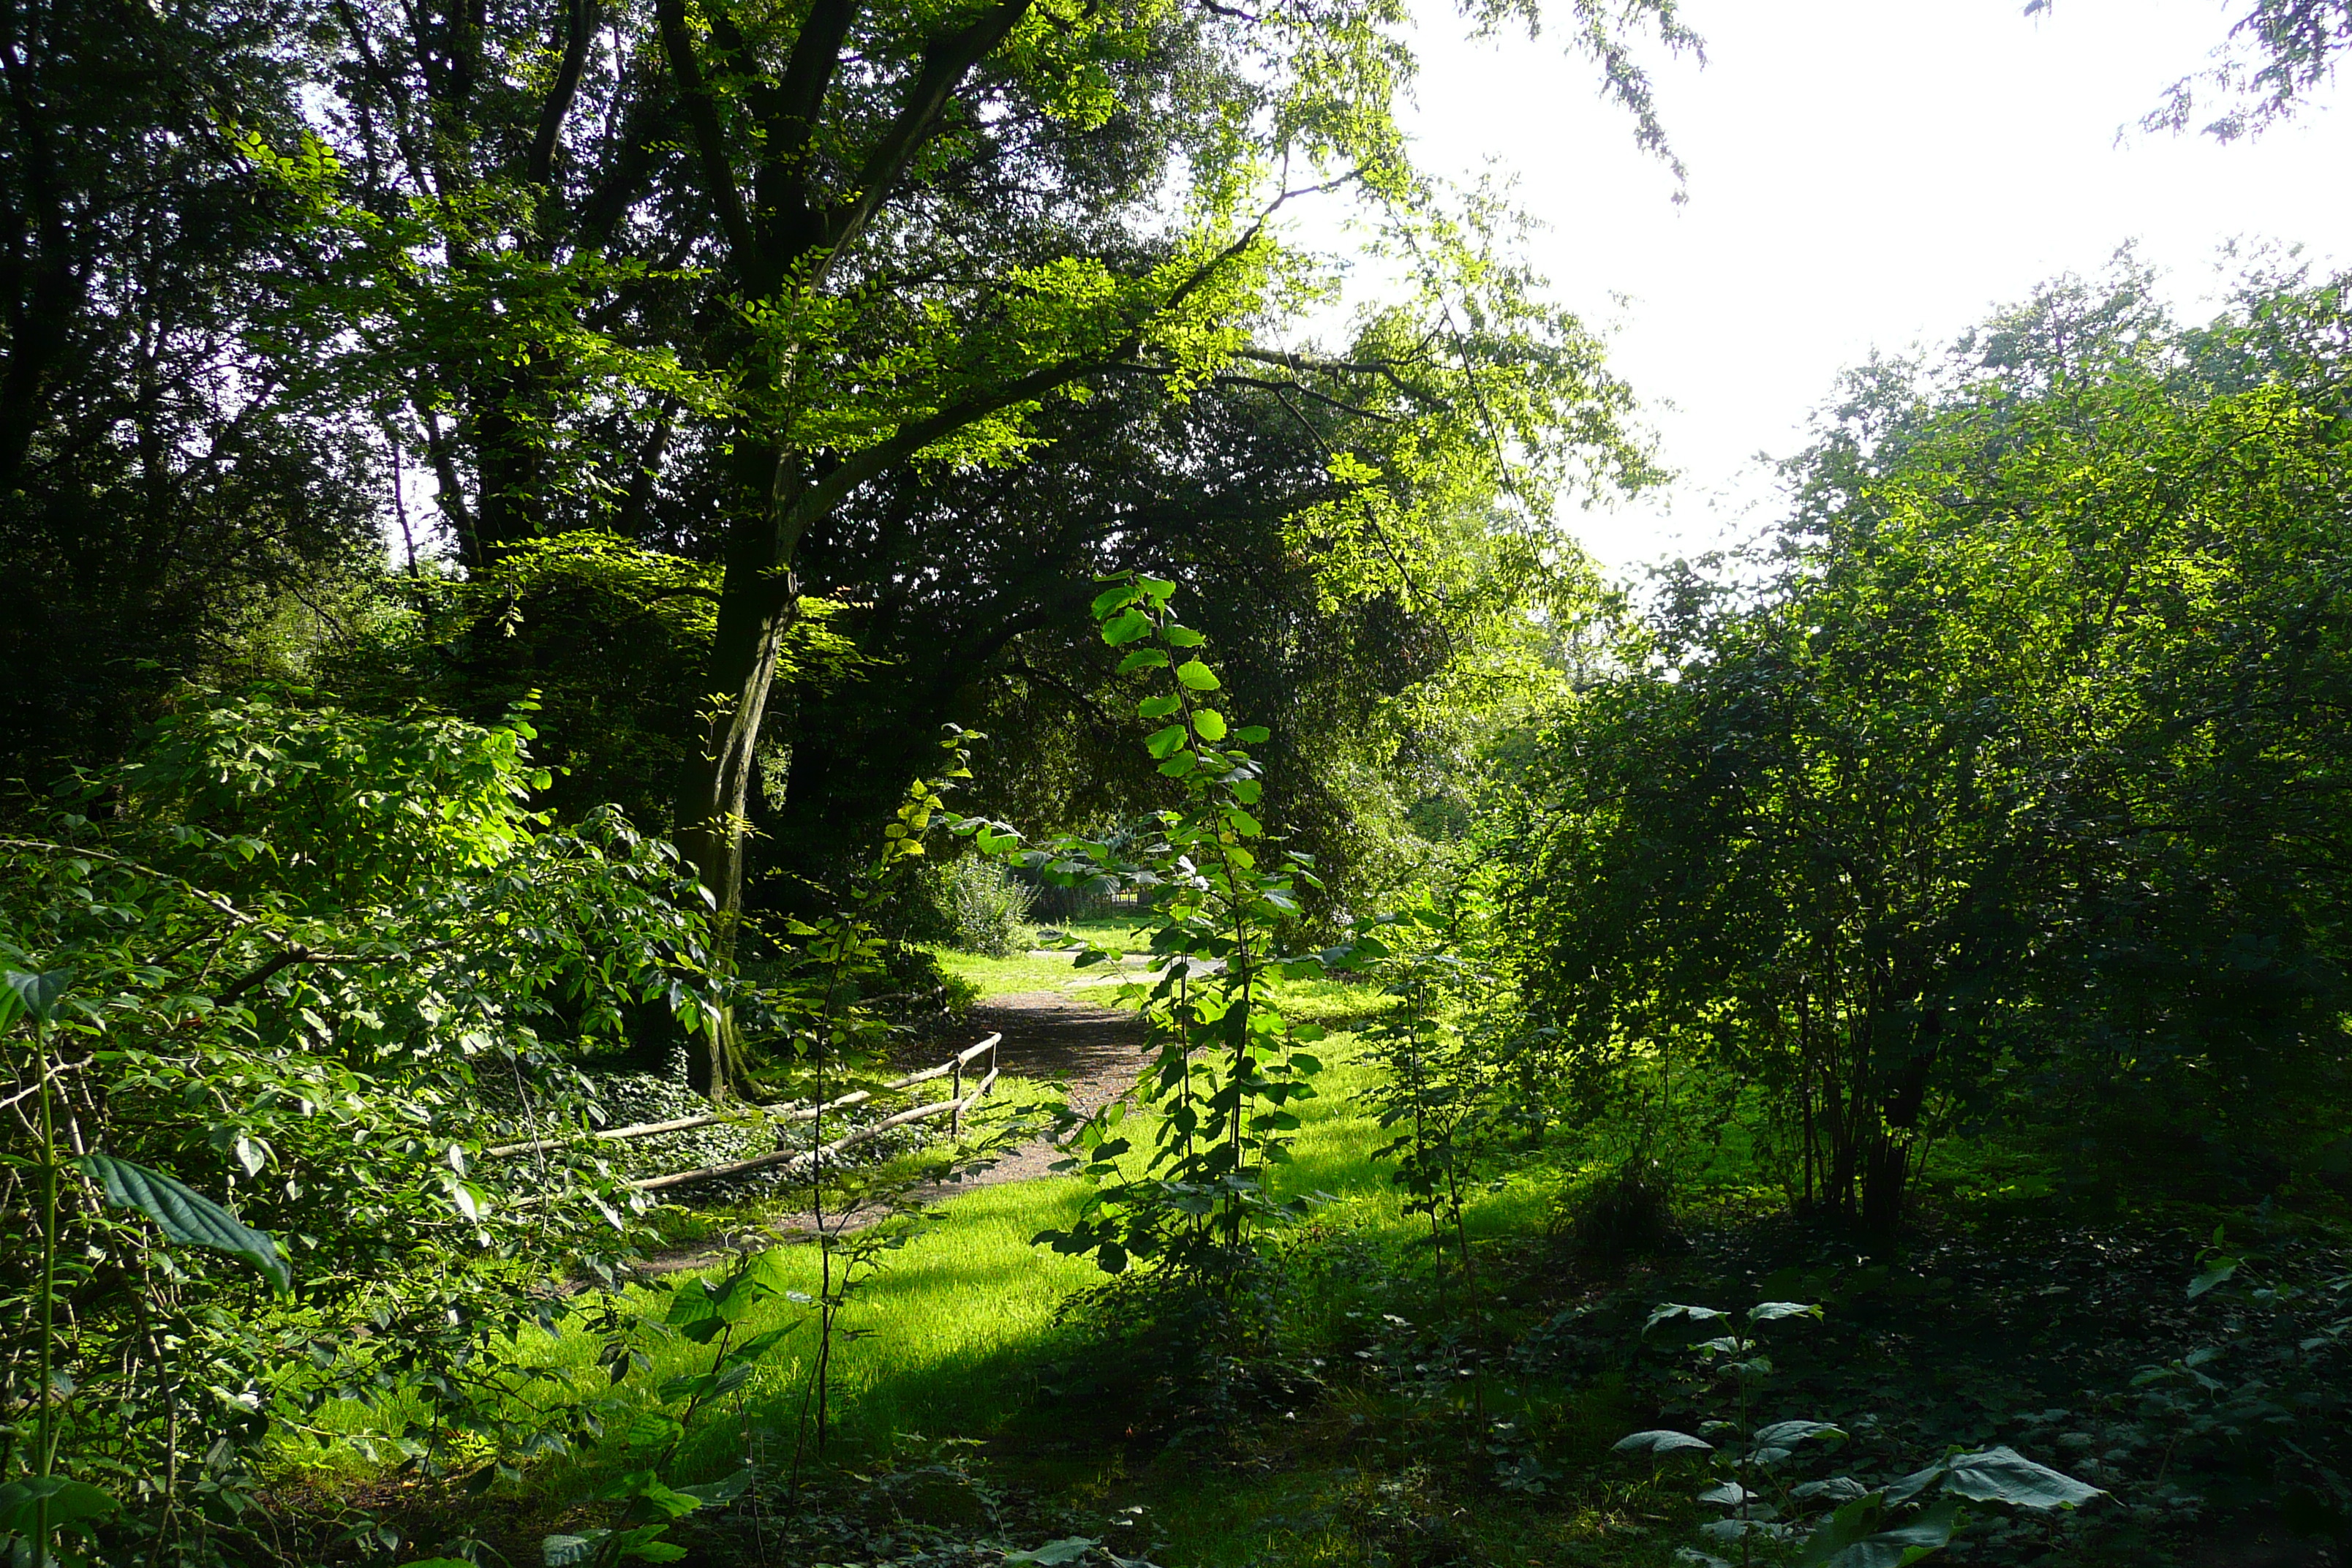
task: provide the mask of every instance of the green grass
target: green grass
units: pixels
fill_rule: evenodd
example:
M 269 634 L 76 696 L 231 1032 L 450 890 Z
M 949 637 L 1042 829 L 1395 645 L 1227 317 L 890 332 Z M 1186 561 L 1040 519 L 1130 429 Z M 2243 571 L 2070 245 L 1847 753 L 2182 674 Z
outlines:
M 935 945 L 929 948 L 944 970 L 975 986 L 981 999 L 1049 991 L 1107 1007 L 1118 1005 L 1118 984 L 1104 984 L 1119 972 L 1107 964 L 1077 969 L 1069 956 L 1059 953 L 994 958 Z M 1267 989 L 1276 1005 L 1295 1021 L 1329 1024 L 1362 1018 L 1386 1005 L 1386 999 L 1374 988 L 1353 980 L 1324 979 L 1307 981 L 1274 980 Z M 1152 928 L 1126 921 L 1073 922 L 1059 929 L 1111 950 L 1134 954 L 1148 952 Z
M 839 1432 L 856 1453 L 885 1451 L 903 1435 L 986 1436 L 999 1430 L 1033 1392 L 1039 1366 L 1054 1353 L 1055 1310 L 1068 1295 L 1103 1279 L 1090 1261 L 1063 1258 L 1031 1242 L 1039 1230 L 1068 1224 L 1087 1190 L 1076 1178 L 1049 1178 L 981 1189 L 943 1205 L 935 1221 L 860 1288 L 842 1323 L 857 1337 L 836 1350 L 834 1376 Z M 1291 1162 L 1275 1173 L 1280 1191 L 1331 1194 L 1318 1215 L 1322 1226 L 1401 1237 L 1427 1223 L 1406 1215 L 1387 1166 L 1371 1156 L 1387 1137 L 1360 1097 L 1374 1081 L 1375 1068 L 1344 1035 L 1331 1040 L 1317 1099 L 1305 1103 Z M 751 1423 L 791 1429 L 804 1393 L 814 1350 L 812 1329 L 804 1326 L 762 1365 L 742 1393 Z M 1514 1183 L 1482 1197 L 1472 1217 L 1475 1231 L 1494 1236 L 1541 1223 L 1539 1184 Z M 740 1440 L 738 1416 L 730 1411 L 709 1422 L 683 1456 L 686 1469 L 723 1469 Z M 654 1347 L 652 1372 L 632 1383 L 650 1386 L 707 1365 L 708 1352 L 682 1341 Z M 551 1363 L 590 1369 L 595 1347 L 583 1337 L 538 1347 Z M 814 1292 L 819 1260 L 813 1248 L 793 1247 L 783 1268 L 792 1288 Z M 806 1315 L 801 1307 L 780 1304 L 746 1322 L 748 1334 Z M 1148 1116 L 1129 1122 L 1139 1167 L 1152 1133 Z
M 1076 1178 L 1055 1177 L 982 1188 L 941 1205 L 934 1220 L 860 1288 L 842 1324 L 856 1337 L 835 1351 L 834 1376 L 839 1432 L 853 1451 L 881 1451 L 904 1434 L 984 1436 L 998 1429 L 1027 1397 L 1055 1336 L 1055 1310 L 1068 1295 L 1104 1279 L 1089 1260 L 1066 1258 L 1032 1243 L 1036 1233 L 1074 1218 L 1087 1188 Z M 1328 1225 L 1401 1231 L 1408 1223 L 1386 1167 L 1370 1157 L 1385 1136 L 1360 1098 L 1375 1073 L 1345 1035 L 1328 1041 L 1318 1098 L 1304 1104 L 1291 1163 L 1276 1171 L 1276 1184 L 1283 1192 L 1331 1194 L 1321 1213 Z M 742 1409 L 754 1425 L 793 1426 L 815 1348 L 805 1325 L 761 1367 L 742 1392 Z M 576 1393 L 602 1387 L 590 1336 L 531 1339 L 516 1347 L 520 1358 L 580 1371 Z M 680 1472 L 719 1468 L 738 1440 L 738 1413 L 716 1413 L 681 1457 Z M 652 1368 L 628 1386 L 649 1388 L 707 1365 L 708 1351 L 675 1339 L 650 1347 Z M 819 1260 L 814 1247 L 787 1247 L 782 1272 L 792 1289 L 815 1290 Z M 1481 1204 L 1481 1230 L 1524 1223 L 1525 1199 L 1507 1191 Z M 781 1302 L 746 1321 L 746 1335 L 806 1316 L 804 1308 Z M 1151 1135 L 1148 1116 L 1129 1122 L 1139 1167 Z M 379 1425 L 387 1412 L 342 1411 L 353 1429 Z M 704 1215 L 719 1230 L 760 1213 L 749 1208 L 731 1216 Z M 614 1451 L 603 1461 L 616 1464 L 633 1457 Z
M 1033 1427 L 1022 1419 L 1051 1370 L 1079 1346 L 1056 1316 L 1068 1298 L 1105 1279 L 1090 1259 L 1064 1258 L 1033 1243 L 1034 1235 L 1074 1219 L 1088 1188 L 1075 1178 L 1048 1178 L 979 1189 L 939 1206 L 933 1220 L 859 1288 L 843 1318 L 832 1371 L 835 1458 L 856 1462 L 887 1455 L 919 1436 L 991 1439 L 1017 1468 Z M 1363 1099 L 1378 1072 L 1352 1036 L 1339 1033 L 1320 1049 L 1328 1064 L 1275 1184 L 1283 1193 L 1327 1193 L 1313 1225 L 1390 1255 L 1425 1232 L 1426 1219 L 1406 1215 L 1388 1166 L 1371 1155 L 1388 1138 Z M 1187 1473 L 1121 1479 L 1091 1461 L 1045 1460 L 1035 1480 L 1050 1483 L 1058 1464 L 1080 1490 L 1149 1502 L 1175 1551 L 1170 1561 L 1204 1566 L 1246 1562 L 1267 1525 L 1323 1483 L 1303 1475 L 1202 1491 Z M 667 1473 L 675 1480 L 711 1479 L 740 1463 L 746 1429 L 775 1432 L 765 1451 L 771 1463 L 788 1455 L 808 1387 L 816 1344 L 807 1308 L 780 1300 L 754 1311 L 738 1335 L 801 1323 L 725 1405 L 703 1412 Z M 626 1445 L 627 1417 L 607 1422 L 604 1448 L 533 1472 L 532 1502 L 583 1494 L 600 1478 L 654 1460 Z M 571 1394 L 593 1398 L 607 1390 L 591 1334 L 530 1335 L 512 1348 L 517 1358 L 571 1372 Z M 1475 1233 L 1490 1237 L 1541 1226 L 1549 1184 L 1530 1178 L 1481 1196 L 1471 1216 Z M 707 1369 L 711 1352 L 678 1338 L 648 1344 L 650 1365 L 622 1387 L 647 1403 L 661 1382 Z M 809 1294 L 818 1290 L 818 1255 L 801 1245 L 783 1250 L 780 1283 Z M 383 1429 L 395 1413 L 346 1406 L 327 1423 L 352 1430 Z M 1338 1338 L 1345 1300 L 1335 1298 L 1322 1321 L 1297 1325 L 1309 1339 Z M 1148 1114 L 1129 1123 L 1139 1167 L 1153 1130 Z M 721 1229 L 759 1215 L 753 1208 L 701 1218 Z M 1316 1003 L 1319 984 L 1292 987 L 1287 1004 Z M 638 1289 L 637 1303 L 659 1316 L 659 1289 Z

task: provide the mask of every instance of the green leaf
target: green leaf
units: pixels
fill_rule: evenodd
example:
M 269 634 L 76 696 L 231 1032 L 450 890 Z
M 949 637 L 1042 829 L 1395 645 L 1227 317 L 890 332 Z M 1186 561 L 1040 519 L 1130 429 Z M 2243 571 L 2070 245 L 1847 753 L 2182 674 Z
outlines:
M 1138 705 L 1138 715 L 1146 720 L 1155 720 L 1166 717 L 1178 711 L 1181 706 L 1181 699 L 1171 693 L 1143 699 Z
M 1181 752 L 1160 764 L 1158 772 L 1164 775 L 1171 777 L 1181 777 L 1192 773 L 1201 760 L 1191 752 Z
M 1176 667 L 1174 673 L 1178 682 L 1191 689 L 1203 691 L 1220 689 L 1221 683 L 1214 672 L 1200 660 L 1193 659 Z
M 111 1496 L 95 1486 L 63 1477 L 30 1478 L 0 1488 L 0 1534 L 29 1535 L 34 1528 L 41 1500 L 47 1500 L 48 1522 L 53 1530 L 69 1526 L 86 1534 L 83 1522 L 113 1513 L 120 1506 Z
M 1786 1301 L 1772 1301 L 1759 1304 L 1749 1310 L 1748 1317 L 1750 1323 L 1776 1321 L 1792 1317 L 1806 1316 L 1819 1319 L 1822 1314 L 1822 1309 L 1817 1304 L 1806 1304 Z
M 1165 727 L 1148 737 L 1145 742 L 1148 752 L 1156 759 L 1165 759 L 1185 746 L 1190 737 L 1184 726 L 1178 724 Z
M 1671 1430 L 1653 1429 L 1629 1435 L 1612 1446 L 1614 1451 L 1649 1452 L 1660 1456 L 1678 1451 L 1713 1451 L 1715 1446 L 1695 1436 Z
M 1809 1420 L 1792 1420 L 1772 1424 L 1758 1430 L 1753 1436 L 1752 1442 L 1757 1447 L 1791 1447 L 1798 1443 L 1816 1438 L 1829 1438 L 1842 1443 L 1848 1436 L 1847 1432 L 1831 1423 Z
M 1250 725 L 1243 728 L 1236 732 L 1235 739 L 1245 744 L 1256 744 L 1263 743 L 1270 738 L 1270 731 L 1266 727 L 1260 725 Z
M 1247 812 L 1236 808 L 1228 810 L 1224 815 L 1227 823 L 1239 837 L 1253 837 L 1260 836 L 1263 830 L 1259 822 Z
M 585 1535 L 551 1534 L 542 1540 L 542 1561 L 546 1568 L 564 1568 L 589 1561 L 608 1531 L 597 1531 Z
M 646 1469 L 627 1473 L 602 1488 L 597 1495 L 606 1500 L 625 1500 L 654 1508 L 671 1520 L 700 1508 L 701 1500 L 680 1492 L 661 1480 L 656 1471 Z
M 1131 651 L 1124 657 L 1117 667 L 1117 673 L 1123 675 L 1144 669 L 1168 667 L 1171 661 L 1167 652 L 1159 648 L 1140 648 Z
M 1091 605 L 1091 617 L 1098 621 L 1132 604 L 1141 596 L 1141 589 L 1132 584 L 1122 584 L 1109 589 L 1096 596 Z
M 1206 642 L 1205 634 L 1180 624 L 1171 624 L 1165 629 L 1165 638 L 1172 647 L 1188 647 L 1200 646 Z
M 2242 1258 L 2224 1258 L 2219 1259 L 2195 1278 L 2187 1289 L 2188 1299 L 2195 1300 L 2232 1278 L 2242 1263 Z
M 1101 628 L 1102 639 L 1110 646 L 1118 647 L 1139 640 L 1150 633 L 1152 626 L 1150 618 L 1138 610 L 1129 607 Z
M 1721 1320 L 1727 1315 L 1719 1310 L 1675 1303 L 1664 1303 L 1655 1309 L 1643 1324 L 1643 1333 L 1646 1336 L 1649 1331 L 1663 1323 L 1685 1319 L 1693 1323 Z
M 749 1489 L 754 1478 L 753 1472 L 747 1467 L 720 1480 L 692 1486 L 681 1486 L 675 1489 L 680 1495 L 693 1498 L 705 1506 L 722 1507 L 731 1502 Z
M 667 1379 L 657 1388 L 658 1396 L 667 1402 L 699 1397 L 708 1400 L 722 1397 L 740 1387 L 755 1374 L 757 1368 L 747 1363 L 725 1367 L 719 1371 L 687 1374 Z
M 1946 1462 L 1943 1491 L 1976 1502 L 2000 1502 L 2034 1510 L 2072 1509 L 2107 1494 L 2103 1490 L 2028 1459 L 2004 1446 L 1976 1453 L 1955 1456 Z
M 1883 1531 L 1875 1529 L 1882 1511 L 1878 1495 L 1872 1494 L 1839 1508 L 1809 1539 L 1798 1560 L 1801 1568 L 1902 1568 L 1928 1557 L 1949 1542 L 1959 1520 L 1957 1503 L 1946 1500 L 1903 1526 Z
M 624 1445 L 635 1447 L 664 1447 L 683 1436 L 684 1427 L 676 1417 L 658 1412 L 640 1412 L 630 1423 L 624 1435 Z
M 1062 1568 L 1081 1559 L 1087 1552 L 1102 1544 L 1101 1539 L 1072 1536 L 1052 1542 L 1028 1552 L 1005 1552 L 1004 1560 L 1008 1565 L 1033 1565 L 1036 1568 Z
M 74 972 L 71 968 L 61 968 L 36 973 L 10 970 L 1 976 L 19 1008 L 43 1024 L 54 1021 L 55 1004 L 69 986 Z
M 1194 711 L 1192 721 L 1195 731 L 1202 739 L 1213 742 L 1223 740 L 1227 733 L 1227 724 L 1223 717 L 1214 710 L 1203 709 Z
M 245 1226 L 223 1207 L 170 1176 L 101 1152 L 75 1159 L 74 1165 L 101 1186 L 110 1203 L 141 1212 L 155 1223 L 169 1240 L 219 1251 L 245 1260 L 267 1276 L 279 1292 L 291 1291 L 292 1272 L 269 1235 Z

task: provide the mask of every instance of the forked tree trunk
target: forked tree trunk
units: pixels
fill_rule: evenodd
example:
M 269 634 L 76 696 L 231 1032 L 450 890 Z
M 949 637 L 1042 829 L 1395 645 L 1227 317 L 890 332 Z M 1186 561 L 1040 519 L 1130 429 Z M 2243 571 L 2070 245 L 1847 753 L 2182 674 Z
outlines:
M 698 746 L 685 758 L 674 799 L 674 829 L 680 847 L 712 901 L 713 962 L 722 970 L 731 969 L 741 921 L 751 798 L 759 784 L 759 740 L 780 656 L 797 616 L 797 593 L 788 557 L 779 562 L 774 529 L 737 524 L 733 531 L 704 684 L 707 711 Z M 737 1047 L 731 1024 L 723 1019 L 705 1034 L 697 1088 L 716 1100 L 726 1097 L 737 1075 Z
M 1916 1142 L 1940 1032 L 1940 1016 L 1932 1013 L 1922 1022 L 1909 1056 L 1888 1073 L 1879 1097 L 1878 1110 L 1863 1171 L 1861 1221 L 1865 1231 L 1881 1237 L 1894 1233 L 1902 1221 L 1909 1177 L 1913 1173 Z

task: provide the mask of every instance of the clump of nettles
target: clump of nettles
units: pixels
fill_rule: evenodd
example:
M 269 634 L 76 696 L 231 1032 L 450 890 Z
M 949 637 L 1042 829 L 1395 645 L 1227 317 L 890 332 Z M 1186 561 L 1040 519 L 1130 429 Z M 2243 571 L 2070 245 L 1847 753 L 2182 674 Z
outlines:
M 1615 1259 L 1653 1255 L 1682 1247 L 1685 1240 L 1673 1209 L 1671 1186 L 1664 1171 L 1655 1161 L 1634 1157 L 1577 1191 L 1569 1200 L 1558 1224 L 1559 1235 L 1579 1253 L 1600 1259 Z

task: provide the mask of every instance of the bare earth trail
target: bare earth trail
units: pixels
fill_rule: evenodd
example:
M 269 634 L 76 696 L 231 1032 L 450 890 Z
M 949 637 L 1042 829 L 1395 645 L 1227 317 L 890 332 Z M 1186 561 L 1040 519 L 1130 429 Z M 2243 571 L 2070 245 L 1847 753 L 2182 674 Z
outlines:
M 993 997 L 972 1007 L 953 1037 L 959 1044 L 1001 1034 L 996 1065 L 1004 1075 L 1066 1085 L 1073 1110 L 1087 1114 L 1134 1088 L 1146 1037 L 1142 1021 L 1133 1013 L 1096 1006 L 1060 991 L 1038 991 Z M 772 1215 L 761 1231 L 649 1255 L 642 1266 L 644 1272 L 664 1274 L 706 1268 L 770 1238 L 793 1239 L 813 1237 L 819 1226 L 815 1214 Z M 1041 1137 L 956 1182 L 929 1184 L 908 1194 L 919 1204 L 940 1203 L 981 1187 L 1044 1177 L 1063 1153 Z M 885 1212 L 877 1205 L 823 1216 L 823 1229 L 835 1234 L 870 1223 Z

